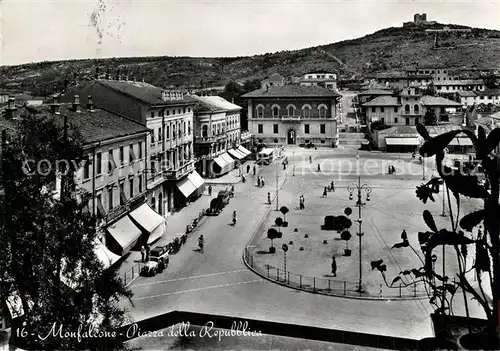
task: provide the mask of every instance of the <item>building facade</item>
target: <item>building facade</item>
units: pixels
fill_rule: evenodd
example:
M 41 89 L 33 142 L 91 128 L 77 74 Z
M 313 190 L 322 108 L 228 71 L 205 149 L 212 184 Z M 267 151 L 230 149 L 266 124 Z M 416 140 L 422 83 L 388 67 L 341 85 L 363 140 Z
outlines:
M 481 91 L 485 90 L 484 80 L 474 80 L 468 79 L 470 80 L 456 80 L 438 81 L 434 81 L 433 84 L 437 92 L 441 94 L 451 94 L 455 93 L 459 91 Z
M 456 95 L 463 107 L 464 106 L 471 106 L 475 104 L 477 105 L 484 104 L 488 105 L 489 104 L 500 105 L 500 89 L 493 89 L 495 90 L 473 91 L 462 91 L 456 92 Z
M 425 86 L 431 83 L 433 79 L 433 76 L 429 74 L 420 74 L 398 73 L 380 73 L 382 74 L 377 74 L 376 79 L 377 83 L 385 85 L 387 87 L 394 89 L 403 89 L 408 87 L 417 86 L 415 87 Z
M 248 110 L 249 128 L 255 144 L 262 143 L 273 145 L 296 144 L 306 144 L 310 143 L 319 145 L 338 147 L 337 119 L 338 113 L 337 107 L 340 99 L 340 95 L 331 90 L 316 86 L 285 85 L 287 86 L 263 88 L 243 95 L 248 102 Z
M 241 107 L 229 102 L 221 97 L 215 96 L 205 97 L 193 96 L 189 96 L 185 99 L 194 103 L 195 115 L 195 142 L 196 168 L 199 173 L 208 178 L 214 178 L 224 174 L 235 168 L 248 154 L 243 154 L 238 151 L 241 147 L 240 117 Z
M 323 72 L 312 72 L 304 75 L 300 80 L 300 85 L 305 86 L 318 86 L 332 90 L 337 91 L 337 75 L 333 73 Z
M 91 94 L 97 106 L 138 121 L 150 129 L 146 142 L 145 156 L 147 160 L 147 166 L 145 170 L 148 202 L 153 209 L 163 216 L 167 215 L 185 206 L 188 201 L 201 194 L 204 185 L 199 175 L 194 171 L 194 159 L 193 138 L 194 134 L 193 113 L 193 104 L 184 100 L 184 96 L 181 92 L 162 89 L 147 83 L 125 80 L 118 75 L 117 79 L 97 79 L 93 81 L 71 89 L 70 91 L 78 91 L 82 99 Z

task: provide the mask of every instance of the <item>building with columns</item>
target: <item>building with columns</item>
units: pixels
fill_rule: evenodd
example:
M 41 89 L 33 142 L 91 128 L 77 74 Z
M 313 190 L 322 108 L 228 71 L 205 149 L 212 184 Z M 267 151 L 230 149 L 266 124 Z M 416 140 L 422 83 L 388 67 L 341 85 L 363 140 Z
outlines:
M 188 201 L 202 193 L 204 185 L 202 178 L 194 169 L 194 157 L 193 142 L 194 136 L 193 113 L 194 104 L 184 100 L 184 96 L 181 92 L 162 89 L 147 83 L 127 80 L 118 75 L 117 79 L 106 79 L 98 78 L 90 82 L 86 82 L 70 89 L 70 93 L 77 92 L 80 96 L 83 104 L 88 95 L 92 95 L 95 106 L 108 110 L 139 122 L 151 130 L 145 144 L 145 156 L 147 160 L 147 166 L 144 171 L 146 182 L 148 202 L 153 209 L 163 216 L 167 215 L 185 206 Z
M 310 143 L 321 146 L 337 147 L 339 138 L 337 129 L 338 117 L 338 107 L 341 96 L 332 90 L 317 86 L 286 85 L 268 87 L 248 93 L 242 96 L 248 101 L 248 112 L 249 130 L 252 135 L 254 144 L 263 143 L 270 145 L 299 144 L 306 144 Z

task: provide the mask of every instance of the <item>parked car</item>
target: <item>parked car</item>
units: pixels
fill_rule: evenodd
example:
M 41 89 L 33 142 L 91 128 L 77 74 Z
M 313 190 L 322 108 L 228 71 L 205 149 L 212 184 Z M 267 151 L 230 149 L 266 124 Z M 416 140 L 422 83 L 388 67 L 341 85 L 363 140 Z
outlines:
M 150 258 L 148 262 L 144 265 L 140 273 L 145 276 L 155 276 L 156 274 L 161 272 L 168 267 L 169 261 L 169 251 L 166 247 L 158 246 L 151 250 L 150 254 Z

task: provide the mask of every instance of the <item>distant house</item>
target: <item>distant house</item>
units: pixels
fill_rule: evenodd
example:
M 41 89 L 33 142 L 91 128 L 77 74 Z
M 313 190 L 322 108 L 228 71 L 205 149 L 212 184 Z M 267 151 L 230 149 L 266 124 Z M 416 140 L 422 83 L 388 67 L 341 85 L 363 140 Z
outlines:
M 281 86 L 285 85 L 286 81 L 285 77 L 281 75 L 278 73 L 274 73 L 269 77 L 261 81 L 261 86 L 262 88 L 274 86 Z
M 29 94 L 16 94 L 18 95 L 14 95 L 16 105 L 19 106 L 38 106 L 43 104 L 44 100 L 43 98 L 39 97 L 35 97 Z
M 406 87 L 417 86 L 426 86 L 432 82 L 433 76 L 429 74 L 409 74 L 405 72 L 401 73 L 392 72 L 388 73 L 383 73 L 377 74 L 376 80 L 380 84 L 384 84 L 387 88 L 402 89 Z
M 484 80 L 475 80 L 469 79 L 467 80 L 457 80 L 437 81 L 433 81 L 433 85 L 435 86 L 437 92 L 446 94 L 449 93 L 455 93 L 459 91 L 480 91 L 485 90 Z
M 478 105 L 483 104 L 489 105 L 488 104 L 500 105 L 500 89 L 493 89 L 495 90 L 473 91 L 463 91 L 455 92 L 460 101 L 463 106 L 470 106 L 476 104 Z
M 300 85 L 305 86 L 321 86 L 321 87 L 336 91 L 337 89 L 337 75 L 333 73 L 319 71 L 315 72 L 306 73 L 300 80 Z

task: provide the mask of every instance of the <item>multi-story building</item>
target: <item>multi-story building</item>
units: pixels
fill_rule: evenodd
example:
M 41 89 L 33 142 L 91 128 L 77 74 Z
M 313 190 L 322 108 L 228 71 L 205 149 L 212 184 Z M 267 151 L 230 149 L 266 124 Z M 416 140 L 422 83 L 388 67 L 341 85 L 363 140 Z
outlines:
M 241 107 L 229 102 L 221 97 L 215 96 L 204 97 L 194 96 L 187 96 L 185 101 L 190 101 L 195 104 L 194 111 L 195 138 L 194 147 L 196 158 L 196 170 L 205 177 L 213 178 L 224 174 L 235 168 L 250 152 L 240 145 L 240 115 Z
M 319 86 L 336 91 L 337 91 L 337 75 L 333 73 L 323 72 L 311 72 L 305 74 L 300 80 L 300 85 L 305 86 Z
M 475 104 L 479 105 L 480 104 L 491 104 L 500 105 L 500 89 L 493 89 L 495 90 L 473 91 L 460 91 L 456 92 L 456 95 L 460 101 L 463 106 L 471 106 Z
M 437 65 L 420 65 L 406 70 L 409 76 L 424 75 L 431 75 L 434 82 L 439 81 L 453 80 L 458 79 L 457 75 L 453 74 L 450 68 L 444 65 L 435 64 Z
M 165 233 L 165 220 L 146 204 L 146 176 L 144 172 L 147 166 L 145 150 L 149 129 L 140 123 L 105 110 L 94 108 L 91 96 L 87 97 L 87 104 L 81 107 L 78 95 L 74 97 L 73 103 L 60 103 L 56 95 L 50 105 L 45 104 L 28 109 L 21 108 L 16 111 L 21 118 L 36 109 L 37 114 L 55 119 L 56 123 L 63 124 L 66 118 L 68 124 L 79 130 L 85 142 L 82 146 L 87 158 L 74 174 L 76 186 L 91 196 L 88 205 L 89 212 L 96 216 L 96 225 L 100 238 L 100 244 L 96 246 L 96 254 L 103 262 L 105 269 L 129 251 L 137 244 L 152 243 Z M 54 198 L 59 198 L 61 189 L 61 180 L 59 176 L 54 178 L 53 188 L 49 190 Z M 9 107 L 5 116 L 9 116 Z
M 368 122 L 372 123 L 376 121 L 381 121 L 388 125 L 415 125 L 423 120 L 424 116 L 429 109 L 434 109 L 438 122 L 449 122 L 451 117 L 461 105 L 454 101 L 446 99 L 442 97 L 425 96 L 416 88 L 406 88 L 397 96 L 380 96 L 362 105 L 366 112 Z
M 434 77 L 430 74 L 420 74 L 398 73 L 394 72 L 392 73 L 383 73 L 377 74 L 376 79 L 378 84 L 383 84 L 388 87 L 395 89 L 402 89 L 408 87 L 417 86 L 425 86 L 431 83 Z
M 261 143 L 277 145 L 310 143 L 336 147 L 338 143 L 337 119 L 338 113 L 337 106 L 341 96 L 332 90 L 316 86 L 284 85 L 286 86 L 268 87 L 242 95 L 248 102 L 248 112 L 249 128 L 255 143 Z
M 467 80 L 454 80 L 438 81 L 434 81 L 433 84 L 437 92 L 441 94 L 453 94 L 459 91 L 481 91 L 485 90 L 484 80 L 475 80 L 469 79 Z
M 108 79 L 97 79 L 79 86 L 70 90 L 79 92 L 83 103 L 86 96 L 91 94 L 97 107 L 103 108 L 138 121 L 150 129 L 145 150 L 148 166 L 145 170 L 148 193 L 148 201 L 153 209 L 162 215 L 166 215 L 182 207 L 194 197 L 201 195 L 204 185 L 202 178 L 194 169 L 193 137 L 194 133 L 193 118 L 193 103 L 185 101 L 182 92 L 166 90 L 143 82 L 130 81 L 118 76 L 116 80 Z

